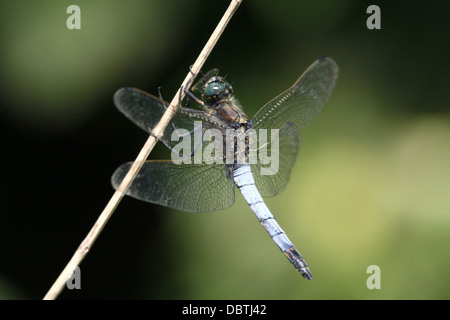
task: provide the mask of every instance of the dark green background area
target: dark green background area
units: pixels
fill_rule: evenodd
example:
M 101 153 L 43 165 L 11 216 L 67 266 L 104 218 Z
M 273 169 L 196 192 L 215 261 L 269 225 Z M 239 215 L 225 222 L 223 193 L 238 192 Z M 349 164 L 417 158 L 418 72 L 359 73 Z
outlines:
M 227 77 L 250 118 L 262 105 L 290 86 L 318 56 L 331 56 L 340 67 L 340 76 L 333 94 L 316 121 L 303 131 L 301 151 L 286 191 L 266 203 L 309 264 L 316 280 L 304 281 L 270 239 L 238 192 L 232 209 L 208 214 L 187 214 L 125 197 L 81 267 L 81 290 L 65 290 L 60 297 L 64 299 L 387 299 L 450 299 L 450 196 L 449 38 L 448 1 L 274 1 L 244 0 L 203 68 L 218 67 Z M 157 95 L 159 86 L 163 97 L 170 101 L 227 7 L 229 1 L 46 1 L 0 1 L 0 136 L 1 140 L 0 201 L 0 299 L 42 299 L 87 233 L 113 193 L 109 178 L 117 166 L 135 158 L 148 136 L 121 115 L 113 105 L 112 96 L 119 87 L 133 86 Z M 66 29 L 67 7 L 73 3 L 81 7 L 81 30 Z M 373 3 L 381 8 L 381 30 L 368 30 L 366 8 Z M 368 266 L 377 264 L 381 270 L 381 290 L 369 290 L 366 285 Z M 167 158 L 171 155 L 159 144 L 150 158 Z

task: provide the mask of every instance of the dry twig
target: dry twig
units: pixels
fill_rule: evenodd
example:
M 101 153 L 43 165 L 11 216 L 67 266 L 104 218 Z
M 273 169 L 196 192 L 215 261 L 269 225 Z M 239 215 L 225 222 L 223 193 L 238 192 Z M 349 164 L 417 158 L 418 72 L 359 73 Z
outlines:
M 58 296 L 75 270 L 90 250 L 93 244 L 122 199 L 141 167 L 143 163 L 147 158 L 157 141 L 152 135 L 148 139 L 138 155 L 133 165 L 100 215 L 98 219 L 86 237 L 82 242 L 69 262 L 43 299 L 46 300 L 53 300 Z M 230 19 L 242 1 L 243 0 L 232 0 L 230 5 L 195 62 L 182 84 L 180 88 L 172 100 L 169 107 L 154 130 L 156 135 L 161 136 L 177 109 L 180 103 L 180 99 L 184 98 L 184 93 L 182 89 L 192 82 L 194 75 L 198 74 L 204 63 L 223 32 Z

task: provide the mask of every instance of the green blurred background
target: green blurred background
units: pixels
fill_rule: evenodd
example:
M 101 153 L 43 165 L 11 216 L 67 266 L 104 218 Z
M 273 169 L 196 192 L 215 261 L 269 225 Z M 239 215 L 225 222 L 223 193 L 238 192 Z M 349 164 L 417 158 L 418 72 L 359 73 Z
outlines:
M 286 191 L 266 203 L 309 264 L 316 280 L 306 282 L 282 255 L 238 193 L 235 206 L 222 212 L 206 214 L 186 214 L 125 197 L 81 267 L 81 290 L 64 290 L 61 299 L 108 299 L 450 299 L 450 196 L 449 37 L 448 2 L 374 1 L 349 0 L 343 1 L 276 1 L 244 0 L 203 69 L 218 67 L 226 75 L 249 116 L 253 116 L 263 104 L 290 86 L 315 59 L 327 54 L 340 66 L 340 77 L 333 94 L 317 120 L 303 131 L 301 151 Z M 113 193 L 109 179 L 116 166 L 135 158 L 148 136 L 119 113 L 112 103 L 113 93 L 122 86 L 134 86 L 157 95 L 160 85 L 163 97 L 170 101 L 228 5 L 228 1 L 99 1 L 1 0 L 0 7 L 0 133 L 2 143 L 0 181 L 0 299 L 41 299 L 80 244 Z M 81 7 L 81 30 L 66 29 L 67 9 L 72 3 Z M 368 30 L 366 7 L 376 3 L 381 9 L 381 30 Z M 381 290 L 368 290 L 366 267 L 377 264 L 381 269 Z M 170 154 L 159 145 L 150 157 L 167 158 Z

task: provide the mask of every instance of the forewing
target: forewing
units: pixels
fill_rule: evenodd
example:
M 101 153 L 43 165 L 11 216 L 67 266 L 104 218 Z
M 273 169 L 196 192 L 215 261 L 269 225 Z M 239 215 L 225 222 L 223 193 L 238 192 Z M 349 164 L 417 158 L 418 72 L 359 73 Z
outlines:
M 260 109 L 253 119 L 252 124 L 255 129 L 264 128 L 281 128 L 285 123 L 290 122 L 299 130 L 303 128 L 313 121 L 318 115 L 331 94 L 336 82 L 338 75 L 338 68 L 335 62 L 331 58 L 323 57 L 314 62 L 290 88 L 273 99 Z
M 116 106 L 125 116 L 142 129 L 148 133 L 156 137 L 158 136 L 154 130 L 168 107 L 168 103 L 150 94 L 138 89 L 126 87 L 118 90 L 114 96 L 114 102 Z M 180 107 L 166 128 L 163 134 L 159 139 L 168 147 L 172 150 L 182 141 L 188 141 L 190 147 L 183 150 L 182 154 L 185 158 L 189 158 L 195 147 L 199 148 L 197 143 L 201 143 L 200 151 L 206 146 L 206 142 L 202 142 L 201 132 L 209 128 L 213 125 L 208 121 L 209 116 L 205 111 Z
M 332 59 L 325 57 L 319 59 L 312 64 L 294 84 L 291 88 L 282 93 L 261 108 L 252 121 L 253 128 L 258 132 L 262 129 L 268 130 L 273 129 L 279 129 L 279 148 L 274 148 L 273 143 L 268 143 L 257 151 L 271 153 L 274 160 L 278 155 L 278 171 L 268 175 L 261 174 L 264 169 L 273 165 L 274 163 L 264 164 L 258 159 L 257 165 L 252 165 L 252 169 L 257 187 L 263 197 L 270 197 L 279 193 L 285 188 L 300 145 L 300 130 L 309 124 L 317 117 L 330 95 L 338 77 L 338 67 Z

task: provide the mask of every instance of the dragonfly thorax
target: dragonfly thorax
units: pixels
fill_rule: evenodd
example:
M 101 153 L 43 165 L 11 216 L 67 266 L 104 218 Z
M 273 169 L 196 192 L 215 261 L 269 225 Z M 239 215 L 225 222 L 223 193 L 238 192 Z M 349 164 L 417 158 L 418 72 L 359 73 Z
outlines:
M 249 118 L 244 113 L 233 96 L 233 88 L 223 77 L 217 76 L 213 76 L 207 81 L 203 87 L 202 97 L 206 107 L 212 110 L 223 120 L 229 124 L 226 126 L 236 128 L 249 122 Z
M 238 105 L 235 99 L 231 98 L 232 99 L 226 99 L 219 101 L 213 106 L 217 115 L 228 123 L 230 127 L 236 128 L 241 126 L 245 124 L 249 124 L 249 119 Z

